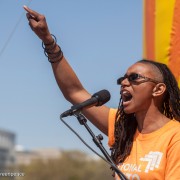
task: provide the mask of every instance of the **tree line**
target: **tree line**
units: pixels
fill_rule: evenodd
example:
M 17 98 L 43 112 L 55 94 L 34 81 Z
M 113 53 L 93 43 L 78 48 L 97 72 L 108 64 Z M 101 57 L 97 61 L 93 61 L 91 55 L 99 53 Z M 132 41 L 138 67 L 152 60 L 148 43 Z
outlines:
M 59 158 L 55 159 L 49 159 L 46 161 L 42 161 L 44 160 L 40 159 L 33 161 L 28 165 L 19 165 L 19 166 L 15 168 L 17 169 L 21 172 L 25 173 L 24 177 L 18 177 L 15 179 L 20 180 L 113 180 L 112 174 L 113 174 L 112 170 L 111 170 L 109 165 L 107 163 L 100 159 L 95 159 L 91 158 L 86 154 L 82 152 L 78 151 L 64 151 Z

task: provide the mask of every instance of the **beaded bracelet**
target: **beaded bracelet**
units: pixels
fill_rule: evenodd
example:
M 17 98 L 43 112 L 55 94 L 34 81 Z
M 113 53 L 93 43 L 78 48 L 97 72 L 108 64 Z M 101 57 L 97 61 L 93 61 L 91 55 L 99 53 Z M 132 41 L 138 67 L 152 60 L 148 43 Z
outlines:
M 53 41 L 51 43 L 47 44 L 46 44 L 42 42 L 42 47 L 47 53 L 55 48 L 57 41 L 56 37 L 52 34 L 50 35 L 53 37 Z M 44 47 L 46 46 L 50 46 L 51 44 L 51 47 L 49 48 Z
M 46 49 L 44 49 L 44 53 L 46 57 L 49 57 L 49 55 L 58 54 L 60 54 L 61 50 L 60 46 L 58 45 L 57 45 L 59 49 L 58 51 L 53 53 L 51 52 L 46 51 Z
M 50 52 L 52 50 L 56 47 L 57 43 L 57 41 L 56 37 L 52 34 L 51 34 L 53 38 L 53 41 L 51 43 L 47 44 L 46 44 L 42 42 L 42 48 L 43 46 L 45 56 L 48 57 L 48 61 L 51 63 L 55 63 L 61 61 L 63 57 L 63 53 L 59 45 L 58 44 L 59 49 L 60 50 L 54 53 Z M 47 49 L 45 46 L 49 46 L 52 45 L 52 47 Z M 49 58 L 49 55 L 54 55 L 53 57 Z M 52 59 L 55 59 L 58 58 L 56 61 L 52 61 Z
M 63 52 L 61 51 L 60 50 L 61 54 L 60 52 L 59 57 L 56 61 L 52 61 L 52 58 L 50 59 L 48 56 L 48 60 L 51 64 L 52 63 L 60 62 L 62 60 L 63 56 Z M 54 59 L 58 57 L 59 56 L 53 58 Z
M 61 57 L 62 52 L 59 46 L 58 45 L 59 49 L 57 52 L 53 53 L 46 53 L 48 52 L 44 51 L 45 56 L 49 58 L 49 55 L 47 54 L 53 55 L 53 57 L 52 55 L 50 59 L 55 59 L 59 57 L 60 55 Z

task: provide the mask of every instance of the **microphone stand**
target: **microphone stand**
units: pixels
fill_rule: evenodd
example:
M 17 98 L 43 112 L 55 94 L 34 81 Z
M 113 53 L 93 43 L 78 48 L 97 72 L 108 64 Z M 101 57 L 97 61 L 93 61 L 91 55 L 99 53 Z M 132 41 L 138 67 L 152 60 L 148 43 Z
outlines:
M 110 156 L 102 144 L 103 136 L 100 134 L 97 136 L 96 137 L 90 128 L 87 124 L 87 118 L 86 120 L 85 116 L 78 112 L 79 113 L 74 114 L 75 116 L 78 120 L 80 124 L 85 126 L 85 127 L 92 137 L 93 141 L 101 151 L 104 155 L 106 158 L 108 162 L 110 162 L 112 168 L 122 180 L 127 180 L 127 179 L 124 174 L 120 171 L 114 163 Z

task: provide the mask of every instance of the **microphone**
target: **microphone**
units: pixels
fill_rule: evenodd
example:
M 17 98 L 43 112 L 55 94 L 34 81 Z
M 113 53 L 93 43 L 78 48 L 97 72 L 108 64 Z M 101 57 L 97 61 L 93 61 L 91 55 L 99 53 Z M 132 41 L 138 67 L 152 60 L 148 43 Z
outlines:
M 110 100 L 110 95 L 109 91 L 105 90 L 100 90 L 102 91 L 97 92 L 94 94 L 93 94 L 91 98 L 79 104 L 76 104 L 71 107 L 72 108 L 68 110 L 61 114 L 61 117 L 64 117 L 71 116 L 78 111 L 83 109 L 85 108 L 89 108 L 93 106 L 100 106 L 104 104 Z

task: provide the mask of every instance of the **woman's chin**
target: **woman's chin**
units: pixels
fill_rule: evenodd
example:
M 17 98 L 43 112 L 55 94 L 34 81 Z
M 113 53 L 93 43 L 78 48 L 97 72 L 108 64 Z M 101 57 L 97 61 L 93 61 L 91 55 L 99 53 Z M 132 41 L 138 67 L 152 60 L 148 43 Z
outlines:
M 126 114 L 130 114 L 134 113 L 134 109 L 133 109 L 129 107 L 124 107 L 123 109 Z

